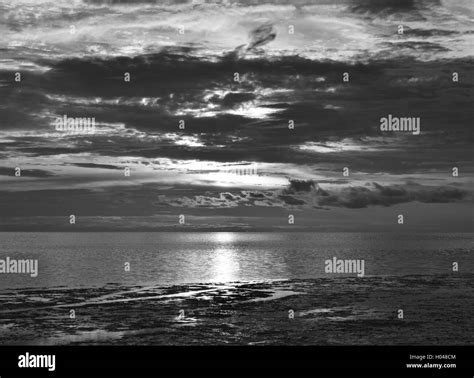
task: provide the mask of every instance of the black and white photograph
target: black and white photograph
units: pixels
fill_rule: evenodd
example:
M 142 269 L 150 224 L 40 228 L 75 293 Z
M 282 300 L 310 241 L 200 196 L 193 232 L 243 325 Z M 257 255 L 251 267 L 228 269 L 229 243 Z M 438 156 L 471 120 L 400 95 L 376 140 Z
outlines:
M 7 348 L 34 347 L 48 355 L 49 347 L 127 346 L 194 347 L 287 347 L 447 347 L 474 346 L 474 0 L 0 0 L 0 345 Z M 435 372 L 453 376 L 461 371 L 454 354 L 405 353 L 397 362 L 405 375 Z M 52 358 L 38 358 L 27 348 L 13 362 L 19 371 L 61 373 Z

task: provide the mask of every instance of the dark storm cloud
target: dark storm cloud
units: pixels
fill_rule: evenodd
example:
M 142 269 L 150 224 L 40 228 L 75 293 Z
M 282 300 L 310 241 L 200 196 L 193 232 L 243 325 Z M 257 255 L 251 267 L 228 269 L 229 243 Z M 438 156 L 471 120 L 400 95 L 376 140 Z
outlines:
M 373 205 L 388 206 L 401 203 L 416 201 L 428 203 L 437 203 L 456 202 L 465 199 L 469 194 L 464 190 L 451 187 L 436 187 L 432 188 L 428 187 L 416 186 L 411 187 L 398 185 L 390 186 L 383 186 L 373 182 L 373 187 L 355 187 L 345 188 L 337 193 L 330 193 L 326 196 L 320 198 L 319 204 L 325 206 L 339 206 L 351 208 L 364 208 Z
M 51 90 L 62 93 L 74 93 L 78 95 L 95 95 L 110 96 L 125 93 L 129 96 L 143 96 L 168 94 L 176 92 L 177 98 L 170 102 L 178 100 L 182 91 L 209 89 L 225 85 L 241 88 L 251 88 L 256 85 L 263 85 L 267 87 L 282 88 L 281 84 L 291 85 L 292 75 L 333 74 L 335 78 L 341 71 L 348 70 L 361 74 L 379 71 L 386 64 L 375 62 L 369 64 L 355 64 L 326 61 L 320 62 L 297 56 L 285 56 L 277 58 L 265 57 L 249 59 L 228 59 L 227 55 L 216 61 L 194 56 L 195 49 L 187 47 L 164 48 L 157 53 L 132 57 L 72 59 L 67 59 L 60 62 L 42 61 L 43 64 L 52 65 L 53 70 L 44 75 L 40 84 Z M 244 81 L 239 85 L 233 81 L 233 73 L 251 74 L 251 82 Z M 129 84 L 123 82 L 123 72 L 130 72 L 132 79 Z M 304 85 L 304 80 L 298 82 Z M 95 85 L 99 81 L 101 86 Z
M 44 124 L 44 120 L 38 115 L 43 109 L 51 105 L 51 103 L 42 92 L 42 89 L 32 85 L 20 86 L 12 80 L 16 72 L 11 71 L 4 71 L 0 70 L 0 82 L 6 82 L 5 86 L 0 86 L 0 95 L 1 99 L 0 106 L 0 130 L 11 129 L 15 129 L 36 128 L 40 125 Z M 23 81 L 35 76 L 33 74 L 23 74 Z
M 103 164 L 87 163 L 74 163 L 73 165 L 78 167 L 93 168 L 111 169 L 118 170 L 123 170 L 123 167 L 119 167 L 119 166 Z
M 289 179 L 290 183 L 288 188 L 285 190 L 289 193 L 302 192 L 310 192 L 310 191 L 315 189 L 316 187 L 316 183 L 312 180 L 303 180 Z
M 427 7 L 432 7 L 441 4 L 440 0 L 352 0 L 351 3 L 351 8 L 353 12 L 358 12 L 383 13 L 408 12 L 412 12 Z
M 210 102 L 218 104 L 221 104 L 226 107 L 234 107 L 242 103 L 254 100 L 257 96 L 253 93 L 249 92 L 230 92 L 225 94 L 223 98 L 216 95 L 210 98 L 209 101 Z
M 311 180 L 291 180 L 286 189 L 273 191 L 256 191 L 216 192 L 206 195 L 199 195 L 194 197 L 182 196 L 161 195 L 155 204 L 174 207 L 225 208 L 241 206 L 287 207 L 305 209 L 303 208 L 339 207 L 355 209 L 373 206 L 389 206 L 417 201 L 424 203 L 446 203 L 472 201 L 473 193 L 466 190 L 452 186 L 425 186 L 416 184 L 392 185 L 383 185 L 376 183 L 367 184 L 367 186 L 354 186 L 328 189 L 324 189 Z
M 469 127 L 472 117 L 469 93 L 473 91 L 470 59 L 447 62 L 421 62 L 408 58 L 390 61 L 378 60 L 356 64 L 328 61 L 316 61 L 295 56 L 273 58 L 263 57 L 230 61 L 225 57 L 212 61 L 193 56 L 190 48 L 172 48 L 153 54 L 134 58 L 86 59 L 69 59 L 53 64 L 53 69 L 47 73 L 29 75 L 20 92 L 12 85 L 1 89 L 6 95 L 6 102 L 0 107 L 0 111 L 7 120 L 6 127 L 45 129 L 51 131 L 55 115 L 95 117 L 99 122 L 125 125 L 125 132 L 81 137 L 58 139 L 55 147 L 37 143 L 25 137 L 5 145 L 37 155 L 76 152 L 91 152 L 115 156 L 135 154 L 145 157 L 194 158 L 220 161 L 251 160 L 266 162 L 293 162 L 305 165 L 308 161 L 329 162 L 359 161 L 369 171 L 381 170 L 394 172 L 415 170 L 420 161 L 429 164 L 428 156 L 435 147 L 440 154 L 449 154 L 454 161 L 460 153 L 448 146 L 457 145 L 460 152 L 465 150 L 462 146 L 473 138 Z M 420 116 L 423 138 L 398 134 L 399 143 L 387 145 L 386 151 L 340 152 L 327 155 L 295 150 L 293 146 L 311 141 L 321 142 L 380 135 L 379 118 L 388 114 Z M 204 147 L 176 146 L 172 140 L 134 139 L 130 131 L 137 130 L 156 134 L 176 132 L 179 119 L 186 119 L 186 129 L 179 134 L 198 136 Z M 262 118 L 228 113 L 247 105 L 276 111 Z M 448 70 L 454 65 L 463 81 L 453 87 Z M 240 84 L 233 83 L 232 76 L 236 70 L 249 76 Z M 340 72 L 351 72 L 351 85 L 342 86 Z M 123 83 L 124 71 L 132 73 L 132 83 Z M 295 120 L 295 132 L 288 133 L 288 119 Z M 37 116 L 45 108 L 52 114 L 48 117 Z M 140 104 L 142 96 L 150 98 L 150 104 Z M 43 87 L 46 92 L 36 93 L 32 87 Z M 280 89 L 290 90 L 290 94 L 278 94 Z M 214 113 L 209 115 L 199 115 L 199 111 Z M 62 146 L 62 141 L 75 143 Z M 90 101 L 82 105 L 81 98 Z M 370 148 L 370 140 L 363 145 Z M 443 146 L 442 139 L 450 142 Z M 100 101 L 93 102 L 96 95 Z M 317 82 L 316 77 L 325 77 Z

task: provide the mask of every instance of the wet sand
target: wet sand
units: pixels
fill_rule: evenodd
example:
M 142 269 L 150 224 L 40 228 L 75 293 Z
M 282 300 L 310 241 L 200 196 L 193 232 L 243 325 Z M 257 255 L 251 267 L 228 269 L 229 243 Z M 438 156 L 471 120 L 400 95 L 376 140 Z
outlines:
M 471 315 L 474 310 L 474 276 L 465 274 L 453 276 L 366 277 L 362 279 L 353 277 L 323 279 L 214 284 L 179 285 L 170 287 L 138 286 L 128 287 L 112 284 L 103 287 L 70 289 L 66 288 L 4 290 L 0 291 L 0 344 L 5 345 L 23 344 L 34 345 L 98 344 L 141 345 L 374 345 L 453 345 L 472 344 L 474 324 Z M 397 319 L 397 309 L 404 309 L 404 319 Z M 294 319 L 289 319 L 289 310 L 294 310 Z M 75 310 L 75 319 L 70 318 L 71 310 Z M 184 310 L 184 317 L 179 316 L 180 310 Z

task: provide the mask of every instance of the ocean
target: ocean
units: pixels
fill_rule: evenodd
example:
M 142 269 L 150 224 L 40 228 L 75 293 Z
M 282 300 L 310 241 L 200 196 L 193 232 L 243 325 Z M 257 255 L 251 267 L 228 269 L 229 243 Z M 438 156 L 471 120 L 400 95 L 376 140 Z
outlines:
M 200 344 L 293 344 L 297 345 L 380 344 L 472 344 L 474 299 L 474 275 L 473 234 L 347 233 L 246 233 L 242 232 L 186 233 L 179 232 L 149 233 L 0 233 L 2 258 L 38 259 L 38 277 L 22 274 L 0 274 L 0 344 Z M 364 277 L 349 273 L 325 273 L 325 261 L 334 259 L 356 259 L 365 261 Z

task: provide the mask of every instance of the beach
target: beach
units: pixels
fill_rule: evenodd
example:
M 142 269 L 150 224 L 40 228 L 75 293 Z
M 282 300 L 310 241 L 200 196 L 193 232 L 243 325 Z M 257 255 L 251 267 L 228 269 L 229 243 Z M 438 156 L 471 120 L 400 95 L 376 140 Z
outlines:
M 69 263 L 69 270 L 61 271 L 49 257 L 51 272 L 56 267 L 56 274 L 46 277 L 44 263 L 38 251 L 39 273 L 37 278 L 23 277 L 9 287 L 3 274 L 0 295 L 0 344 L 5 345 L 21 344 L 34 345 L 104 344 L 133 345 L 445 345 L 472 344 L 474 283 L 471 234 L 404 235 L 333 233 L 312 234 L 236 233 L 178 234 L 174 233 L 88 234 L 43 233 L 30 235 L 14 233 L 8 237 L 3 233 L 3 243 L 10 248 L 21 239 L 29 243 L 28 237 L 37 239 L 36 251 L 58 249 L 55 253 Z M 137 244 L 135 238 L 142 239 L 141 252 L 151 245 L 156 247 L 156 258 L 143 261 L 143 266 L 130 263 L 131 272 L 112 270 L 114 258 L 104 259 L 102 253 L 127 247 L 126 242 Z M 324 272 L 324 259 L 331 254 L 364 258 L 367 267 L 365 277 L 359 277 L 355 274 L 328 274 Z M 88 258 L 94 254 L 103 263 L 102 267 L 95 267 Z M 309 252 L 295 255 L 293 261 L 287 248 Z M 456 273 L 451 268 L 451 260 L 458 261 L 459 269 Z M 174 250 L 174 254 L 166 254 L 166 245 Z M 425 239 L 431 239 L 438 249 L 434 249 Z M 341 249 L 352 239 L 352 248 Z M 273 264 L 264 262 L 271 253 Z M 289 257 L 279 263 L 278 255 Z M 314 247 L 316 238 L 319 242 L 319 249 Z M 194 262 L 198 254 L 202 263 Z M 398 251 L 387 254 L 394 246 Z M 401 308 L 404 317 L 398 317 Z M 90 266 L 80 264 L 88 261 Z

